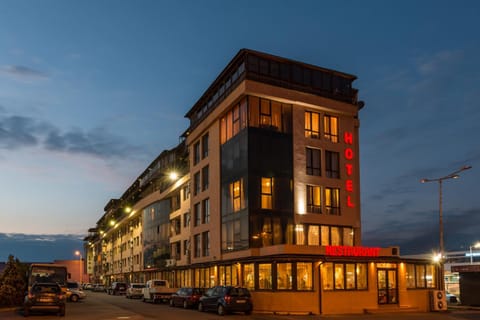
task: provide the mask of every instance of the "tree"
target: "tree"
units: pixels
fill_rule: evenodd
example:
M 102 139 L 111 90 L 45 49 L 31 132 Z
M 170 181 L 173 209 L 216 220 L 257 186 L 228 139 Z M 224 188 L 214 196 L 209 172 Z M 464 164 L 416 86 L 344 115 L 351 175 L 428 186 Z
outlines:
M 17 259 L 14 258 L 13 255 L 9 255 L 6 267 L 3 272 L 0 276 L 0 306 L 16 306 L 21 305 L 23 301 L 26 288 L 26 274 L 27 266 L 23 264 Z

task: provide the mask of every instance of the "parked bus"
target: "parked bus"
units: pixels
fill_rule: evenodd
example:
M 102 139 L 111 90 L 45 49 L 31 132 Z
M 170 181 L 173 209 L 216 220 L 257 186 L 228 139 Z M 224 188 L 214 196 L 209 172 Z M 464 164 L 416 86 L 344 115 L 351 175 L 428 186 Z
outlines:
M 68 276 L 67 267 L 62 265 L 54 264 L 45 264 L 33 263 L 29 266 L 28 273 L 28 289 L 29 291 L 33 283 L 38 282 L 54 282 L 59 284 L 65 292 L 67 288 L 67 282 Z

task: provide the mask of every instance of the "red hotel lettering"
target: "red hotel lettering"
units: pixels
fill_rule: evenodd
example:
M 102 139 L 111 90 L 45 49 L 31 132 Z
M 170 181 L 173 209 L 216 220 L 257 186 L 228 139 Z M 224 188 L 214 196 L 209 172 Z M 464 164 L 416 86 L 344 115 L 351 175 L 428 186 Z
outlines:
M 353 150 L 350 148 L 346 148 L 345 151 L 345 158 L 348 160 L 352 160 L 354 156 Z
M 346 187 L 345 185 L 346 191 L 351 192 L 353 192 L 353 181 L 349 179 L 350 180 L 346 180 Z
M 353 171 L 353 165 L 351 164 L 346 164 L 345 166 L 347 171 L 347 175 L 350 176 L 352 175 Z
M 348 193 L 354 193 L 354 184 L 352 179 L 347 179 L 345 182 L 345 189 L 347 193 L 347 201 L 346 205 L 350 208 L 354 208 L 355 204 L 353 203 L 351 194 Z M 354 152 L 352 148 L 348 147 L 344 149 L 344 156 L 347 161 L 354 159 Z M 344 143 L 348 145 L 353 145 L 353 132 L 344 132 Z M 353 175 L 353 163 L 345 163 L 346 172 L 349 177 Z
M 353 143 L 353 134 L 350 132 L 345 132 L 344 135 L 344 141 L 347 145 L 348 144 L 352 145 Z
M 351 208 L 354 208 L 355 206 L 356 205 L 352 202 L 351 197 L 351 195 L 347 195 L 347 206 Z

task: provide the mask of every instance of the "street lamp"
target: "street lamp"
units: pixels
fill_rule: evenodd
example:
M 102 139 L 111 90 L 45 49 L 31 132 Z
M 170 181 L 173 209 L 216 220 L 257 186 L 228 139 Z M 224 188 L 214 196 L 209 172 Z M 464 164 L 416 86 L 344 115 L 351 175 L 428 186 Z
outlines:
M 456 179 L 460 177 L 459 174 L 460 172 L 473 168 L 470 166 L 464 166 L 458 170 L 447 175 L 439 178 L 435 178 L 429 179 L 425 178 L 420 180 L 422 183 L 431 182 L 439 182 L 439 228 L 440 262 L 440 268 L 441 268 L 440 272 L 441 276 L 440 281 L 440 287 L 443 291 L 444 287 L 443 267 L 444 253 L 444 232 L 443 219 L 442 196 L 442 181 L 450 179 Z
M 79 282 L 82 283 L 83 274 L 82 271 L 82 256 L 81 252 L 77 250 L 76 252 L 75 250 L 75 255 L 79 256 Z
M 470 264 L 473 264 L 473 252 L 472 248 L 478 249 L 479 247 L 480 249 L 480 242 L 475 243 L 474 245 L 470 245 Z

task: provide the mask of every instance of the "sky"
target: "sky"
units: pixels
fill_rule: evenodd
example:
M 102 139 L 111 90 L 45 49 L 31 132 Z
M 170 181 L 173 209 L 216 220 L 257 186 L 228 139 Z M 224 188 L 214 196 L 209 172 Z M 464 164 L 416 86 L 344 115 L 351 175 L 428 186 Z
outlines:
M 466 165 L 473 166 L 457 179 L 443 182 L 443 220 L 446 250 L 464 250 L 480 239 L 480 198 L 476 187 L 480 177 L 480 41 L 479 30 L 480 2 L 473 0 L 446 1 L 440 0 L 366 1 L 286 0 L 206 1 L 42 0 L 2 0 L 0 4 L 0 261 L 5 261 L 10 253 L 24 260 L 75 259 L 73 252 L 82 246 L 81 240 L 103 215 L 103 209 L 111 198 L 118 198 L 162 151 L 176 146 L 189 123 L 184 116 L 240 49 L 248 48 L 356 75 L 358 79 L 354 83 L 365 106 L 360 112 L 360 142 L 362 237 L 364 246 L 400 246 L 400 253 L 421 253 L 439 249 L 439 183 L 420 183 L 421 178 L 441 178 Z

